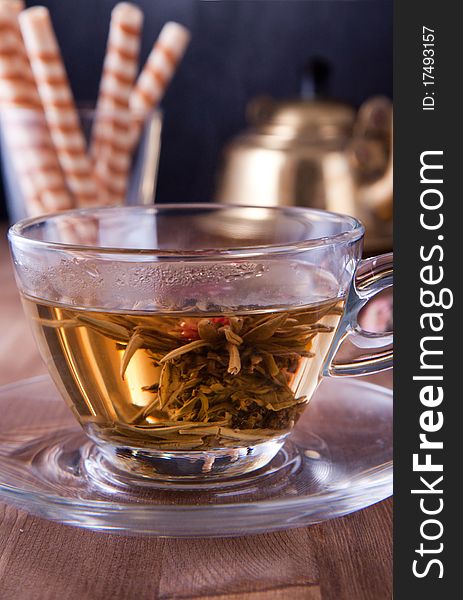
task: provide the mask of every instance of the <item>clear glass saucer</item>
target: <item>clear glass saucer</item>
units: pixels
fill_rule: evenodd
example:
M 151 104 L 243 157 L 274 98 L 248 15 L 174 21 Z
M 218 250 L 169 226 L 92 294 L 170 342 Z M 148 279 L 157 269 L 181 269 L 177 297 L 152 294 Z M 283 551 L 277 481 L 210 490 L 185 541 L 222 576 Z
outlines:
M 284 447 L 269 465 L 248 475 L 197 485 L 158 481 L 151 483 L 142 480 L 137 488 L 124 479 L 124 474 L 107 465 L 92 443 L 86 438 L 47 375 L 0 387 L 0 499 L 45 518 L 62 523 L 102 531 L 178 537 L 202 537 L 244 535 L 303 526 L 348 514 L 384 499 L 392 494 L 392 391 L 357 379 L 325 379 Z

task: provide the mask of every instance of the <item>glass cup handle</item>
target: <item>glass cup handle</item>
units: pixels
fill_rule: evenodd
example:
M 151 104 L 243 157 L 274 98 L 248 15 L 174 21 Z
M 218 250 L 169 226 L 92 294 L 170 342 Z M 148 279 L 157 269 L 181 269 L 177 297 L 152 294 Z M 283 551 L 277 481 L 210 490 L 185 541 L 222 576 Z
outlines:
M 366 375 L 392 368 L 393 364 L 392 332 L 378 333 L 367 332 L 360 327 L 357 320 L 360 309 L 377 294 L 393 285 L 393 254 L 389 253 L 360 261 L 357 268 L 346 303 L 345 311 L 324 366 L 323 375 L 332 377 L 345 376 Z M 359 350 L 358 356 L 348 361 L 334 362 L 333 360 L 342 342 L 347 339 Z

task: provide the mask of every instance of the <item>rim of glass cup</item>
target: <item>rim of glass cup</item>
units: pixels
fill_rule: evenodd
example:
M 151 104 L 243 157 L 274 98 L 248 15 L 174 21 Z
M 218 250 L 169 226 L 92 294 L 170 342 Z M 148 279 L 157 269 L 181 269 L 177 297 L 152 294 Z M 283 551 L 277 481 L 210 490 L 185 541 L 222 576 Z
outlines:
M 180 257 L 184 259 L 189 257 L 193 259 L 218 257 L 237 258 L 256 254 L 263 255 L 278 253 L 289 253 L 329 245 L 339 245 L 345 243 L 354 243 L 363 237 L 365 230 L 363 224 L 357 219 L 351 216 L 325 210 L 301 207 L 276 207 L 207 203 L 165 203 L 167 204 L 154 205 L 99 207 L 80 209 L 75 209 L 23 219 L 11 226 L 8 232 L 8 237 L 12 243 L 19 242 L 32 248 L 93 253 L 133 255 L 137 256 L 148 255 L 170 258 Z M 86 245 L 33 239 L 26 234 L 28 229 L 47 221 L 58 220 L 63 217 L 89 217 L 110 212 L 124 211 L 150 213 L 154 214 L 171 211 L 198 210 L 206 212 L 212 210 L 223 211 L 242 210 L 256 209 L 295 215 L 313 215 L 345 224 L 346 230 L 334 235 L 282 243 L 259 245 L 239 245 L 226 248 L 203 248 L 183 250 L 179 249 L 175 250 L 158 248 L 132 248 Z

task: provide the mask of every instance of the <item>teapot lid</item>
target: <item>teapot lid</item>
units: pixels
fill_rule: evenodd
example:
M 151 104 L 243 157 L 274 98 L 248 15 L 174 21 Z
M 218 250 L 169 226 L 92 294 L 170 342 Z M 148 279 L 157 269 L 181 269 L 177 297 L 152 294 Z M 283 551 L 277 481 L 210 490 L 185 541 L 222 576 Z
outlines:
M 261 97 L 252 100 L 248 107 L 248 120 L 255 126 L 259 133 L 295 138 L 308 137 L 334 138 L 348 134 L 352 131 L 355 119 L 355 109 L 348 104 L 332 100 L 298 100 L 279 102 L 267 97 Z

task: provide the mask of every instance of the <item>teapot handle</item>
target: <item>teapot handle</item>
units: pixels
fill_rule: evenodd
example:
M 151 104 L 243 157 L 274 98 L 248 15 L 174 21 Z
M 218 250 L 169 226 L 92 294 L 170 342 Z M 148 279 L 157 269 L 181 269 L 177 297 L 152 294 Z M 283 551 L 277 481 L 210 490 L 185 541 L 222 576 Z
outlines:
M 379 137 L 389 138 L 389 151 L 387 164 L 382 176 L 372 183 L 363 185 L 359 191 L 359 198 L 361 203 L 369 208 L 376 216 L 386 220 L 392 218 L 393 190 L 393 110 L 391 101 L 387 97 L 378 96 L 368 100 L 360 107 L 354 129 L 354 137 L 358 139 L 370 135 L 373 130 Z
M 374 133 L 376 137 L 388 137 L 390 133 L 390 129 L 392 121 L 392 103 L 390 99 L 384 96 L 375 96 L 365 101 L 360 107 L 358 111 L 353 133 L 355 137 L 366 137 Z

